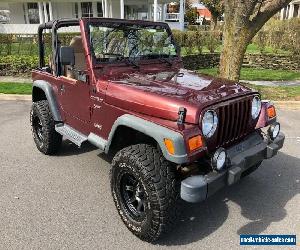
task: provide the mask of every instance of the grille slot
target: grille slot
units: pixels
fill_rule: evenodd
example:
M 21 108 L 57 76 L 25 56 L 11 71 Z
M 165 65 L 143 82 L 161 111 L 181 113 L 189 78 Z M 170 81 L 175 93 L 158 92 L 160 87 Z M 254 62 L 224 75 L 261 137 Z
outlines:
M 246 99 L 238 100 L 218 108 L 217 111 L 219 119 L 219 122 L 217 134 L 217 145 L 222 146 L 230 143 L 242 137 L 247 134 L 250 116 L 251 108 L 251 98 Z

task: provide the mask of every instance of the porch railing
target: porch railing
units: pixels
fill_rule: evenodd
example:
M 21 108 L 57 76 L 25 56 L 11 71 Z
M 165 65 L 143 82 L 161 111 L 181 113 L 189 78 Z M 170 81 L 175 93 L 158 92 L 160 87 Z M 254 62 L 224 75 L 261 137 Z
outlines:
M 180 13 L 166 13 L 165 20 L 168 21 L 179 21 L 180 15 Z

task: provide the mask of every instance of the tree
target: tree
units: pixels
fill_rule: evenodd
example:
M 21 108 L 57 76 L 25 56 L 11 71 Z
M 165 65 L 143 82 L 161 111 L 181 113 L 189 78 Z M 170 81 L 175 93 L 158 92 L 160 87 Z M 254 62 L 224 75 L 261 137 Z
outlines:
M 281 9 L 287 5 L 292 0 L 224 0 L 224 12 L 225 22 L 223 34 L 223 39 L 224 39 L 220 62 L 219 73 L 220 77 L 226 78 L 232 80 L 239 80 L 241 67 L 247 46 L 255 35 L 269 19 Z
M 224 12 L 224 9 L 223 0 L 202 0 L 202 2 L 211 13 L 212 18 L 211 19 L 211 29 L 214 31 L 217 25 L 218 17 L 219 19 Z
M 190 0 L 186 0 L 185 17 L 184 16 L 185 22 L 187 22 L 192 25 L 196 24 L 197 14 L 197 9 L 193 7 L 192 8 L 192 4 Z

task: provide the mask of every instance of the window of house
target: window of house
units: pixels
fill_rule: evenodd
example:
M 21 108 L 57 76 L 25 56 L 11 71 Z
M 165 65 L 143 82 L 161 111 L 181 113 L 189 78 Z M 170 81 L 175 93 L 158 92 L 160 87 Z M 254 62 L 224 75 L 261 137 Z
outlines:
M 92 2 L 81 2 L 81 7 L 82 17 L 93 17 Z
M 294 10 L 293 17 L 298 17 L 299 13 L 298 14 L 299 10 L 299 6 L 300 6 L 299 4 L 294 4 Z
M 8 10 L 0 10 L 0 23 L 9 23 L 10 19 L 10 11 Z
M 102 3 L 98 2 L 97 3 L 97 16 L 99 17 L 103 17 L 103 10 Z
M 39 16 L 39 14 L 38 3 L 29 3 L 27 4 L 28 10 L 28 20 L 30 24 L 35 24 L 40 23 Z
M 78 4 L 77 1 L 74 6 L 74 16 L 75 18 L 79 18 Z

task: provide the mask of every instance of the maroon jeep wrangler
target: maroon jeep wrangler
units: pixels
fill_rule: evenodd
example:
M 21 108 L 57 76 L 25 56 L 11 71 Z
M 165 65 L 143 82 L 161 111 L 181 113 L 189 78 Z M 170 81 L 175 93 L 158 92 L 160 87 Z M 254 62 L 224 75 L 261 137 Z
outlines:
M 199 74 L 184 69 L 179 49 L 175 43 L 170 29 L 166 23 L 96 18 L 87 19 L 64 19 L 46 23 L 39 26 L 39 67 L 32 72 L 33 83 L 31 121 L 33 137 L 39 151 L 47 155 L 55 154 L 59 150 L 63 136 L 80 147 L 84 142 L 89 142 L 113 157 L 111 173 L 111 191 L 117 209 L 122 220 L 131 231 L 140 238 L 147 241 L 155 241 L 175 222 L 176 208 L 180 198 L 188 202 L 201 202 L 226 185 L 232 185 L 259 167 L 264 159 L 272 158 L 282 146 L 285 138 L 276 119 L 275 107 L 269 101 L 261 101 L 259 93 L 237 83 Z M 72 33 L 73 37 L 66 42 L 61 32 L 68 27 L 77 28 L 81 33 Z M 45 60 L 45 42 L 51 35 L 52 52 L 50 61 Z

